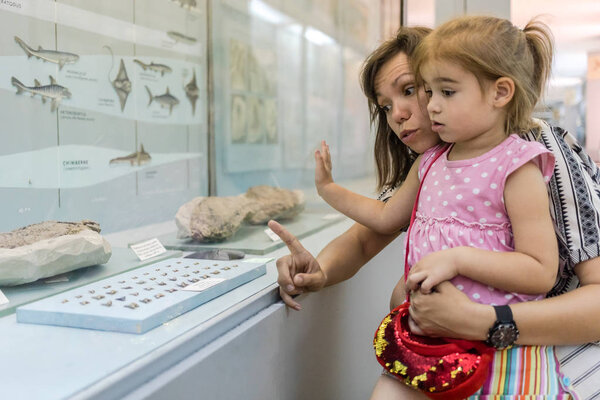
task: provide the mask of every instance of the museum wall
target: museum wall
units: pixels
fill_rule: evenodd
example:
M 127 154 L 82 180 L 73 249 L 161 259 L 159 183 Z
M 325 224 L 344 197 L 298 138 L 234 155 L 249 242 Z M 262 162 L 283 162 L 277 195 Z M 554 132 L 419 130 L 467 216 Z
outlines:
M 4 231 L 49 219 L 66 220 L 92 219 L 99 222 L 105 233 L 171 220 L 180 205 L 199 195 L 237 195 L 258 184 L 292 188 L 312 188 L 314 166 L 312 153 L 322 138 L 331 145 L 336 179 L 363 177 L 372 172 L 371 138 L 366 102 L 359 88 L 358 75 L 362 60 L 379 41 L 379 5 L 362 0 L 261 0 L 105 0 L 99 3 L 81 0 L 13 0 L 0 2 L 0 50 L 0 112 L 2 118 L 0 156 L 0 205 Z

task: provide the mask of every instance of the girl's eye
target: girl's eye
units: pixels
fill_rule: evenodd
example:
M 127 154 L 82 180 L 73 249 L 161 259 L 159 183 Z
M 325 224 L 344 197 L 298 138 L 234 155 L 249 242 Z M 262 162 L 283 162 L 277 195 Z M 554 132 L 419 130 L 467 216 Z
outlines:
M 410 96 L 414 94 L 415 92 L 415 88 L 412 86 L 411 86 L 404 89 L 404 95 L 406 96 Z
M 384 106 L 379 106 L 379 107 L 383 112 L 387 114 L 387 113 L 391 111 L 391 105 L 382 105 Z
M 427 88 L 426 87 L 425 92 L 426 96 L 429 98 L 433 97 L 432 96 L 432 90 Z
M 445 90 L 441 90 L 443 96 L 448 97 L 452 96 L 455 92 L 454 90 L 444 89 Z

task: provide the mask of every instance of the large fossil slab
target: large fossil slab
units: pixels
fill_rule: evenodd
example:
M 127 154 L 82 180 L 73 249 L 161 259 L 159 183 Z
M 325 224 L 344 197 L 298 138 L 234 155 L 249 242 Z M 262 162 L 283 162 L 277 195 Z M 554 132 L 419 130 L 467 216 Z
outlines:
M 251 187 L 246 193 L 238 196 L 224 197 L 197 197 L 181 206 L 174 219 L 178 227 L 177 238 L 191 238 L 200 242 L 212 242 L 226 240 L 235 234 L 243 223 L 254 224 L 263 224 L 272 219 L 289 219 L 299 214 L 304 209 L 304 197 L 302 191 L 276 188 L 264 185 Z
M 100 228 L 98 224 L 92 221 L 85 220 L 80 222 L 68 222 L 46 221 L 21 228 L 5 233 L 0 233 L 0 285 L 15 285 L 22 284 L 63 273 L 87 266 L 106 263 L 112 254 L 110 244 L 99 234 Z

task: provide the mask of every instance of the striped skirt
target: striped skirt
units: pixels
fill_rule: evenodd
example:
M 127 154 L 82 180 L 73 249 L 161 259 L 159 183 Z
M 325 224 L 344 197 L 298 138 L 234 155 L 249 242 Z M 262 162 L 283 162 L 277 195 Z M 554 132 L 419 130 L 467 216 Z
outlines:
M 501 351 L 497 351 L 490 366 L 490 375 L 480 390 L 468 399 L 491 400 L 557 400 L 576 399 L 563 384 L 563 378 L 560 373 L 558 361 L 553 346 L 517 346 Z

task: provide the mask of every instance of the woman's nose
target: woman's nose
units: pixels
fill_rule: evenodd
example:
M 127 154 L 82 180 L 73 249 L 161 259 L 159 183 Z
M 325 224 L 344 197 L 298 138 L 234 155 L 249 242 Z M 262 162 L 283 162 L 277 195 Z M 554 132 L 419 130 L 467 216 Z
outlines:
M 402 123 L 408 120 L 411 116 L 411 112 L 407 108 L 400 106 L 402 105 L 394 104 L 392 112 L 392 116 L 393 120 L 397 123 Z

